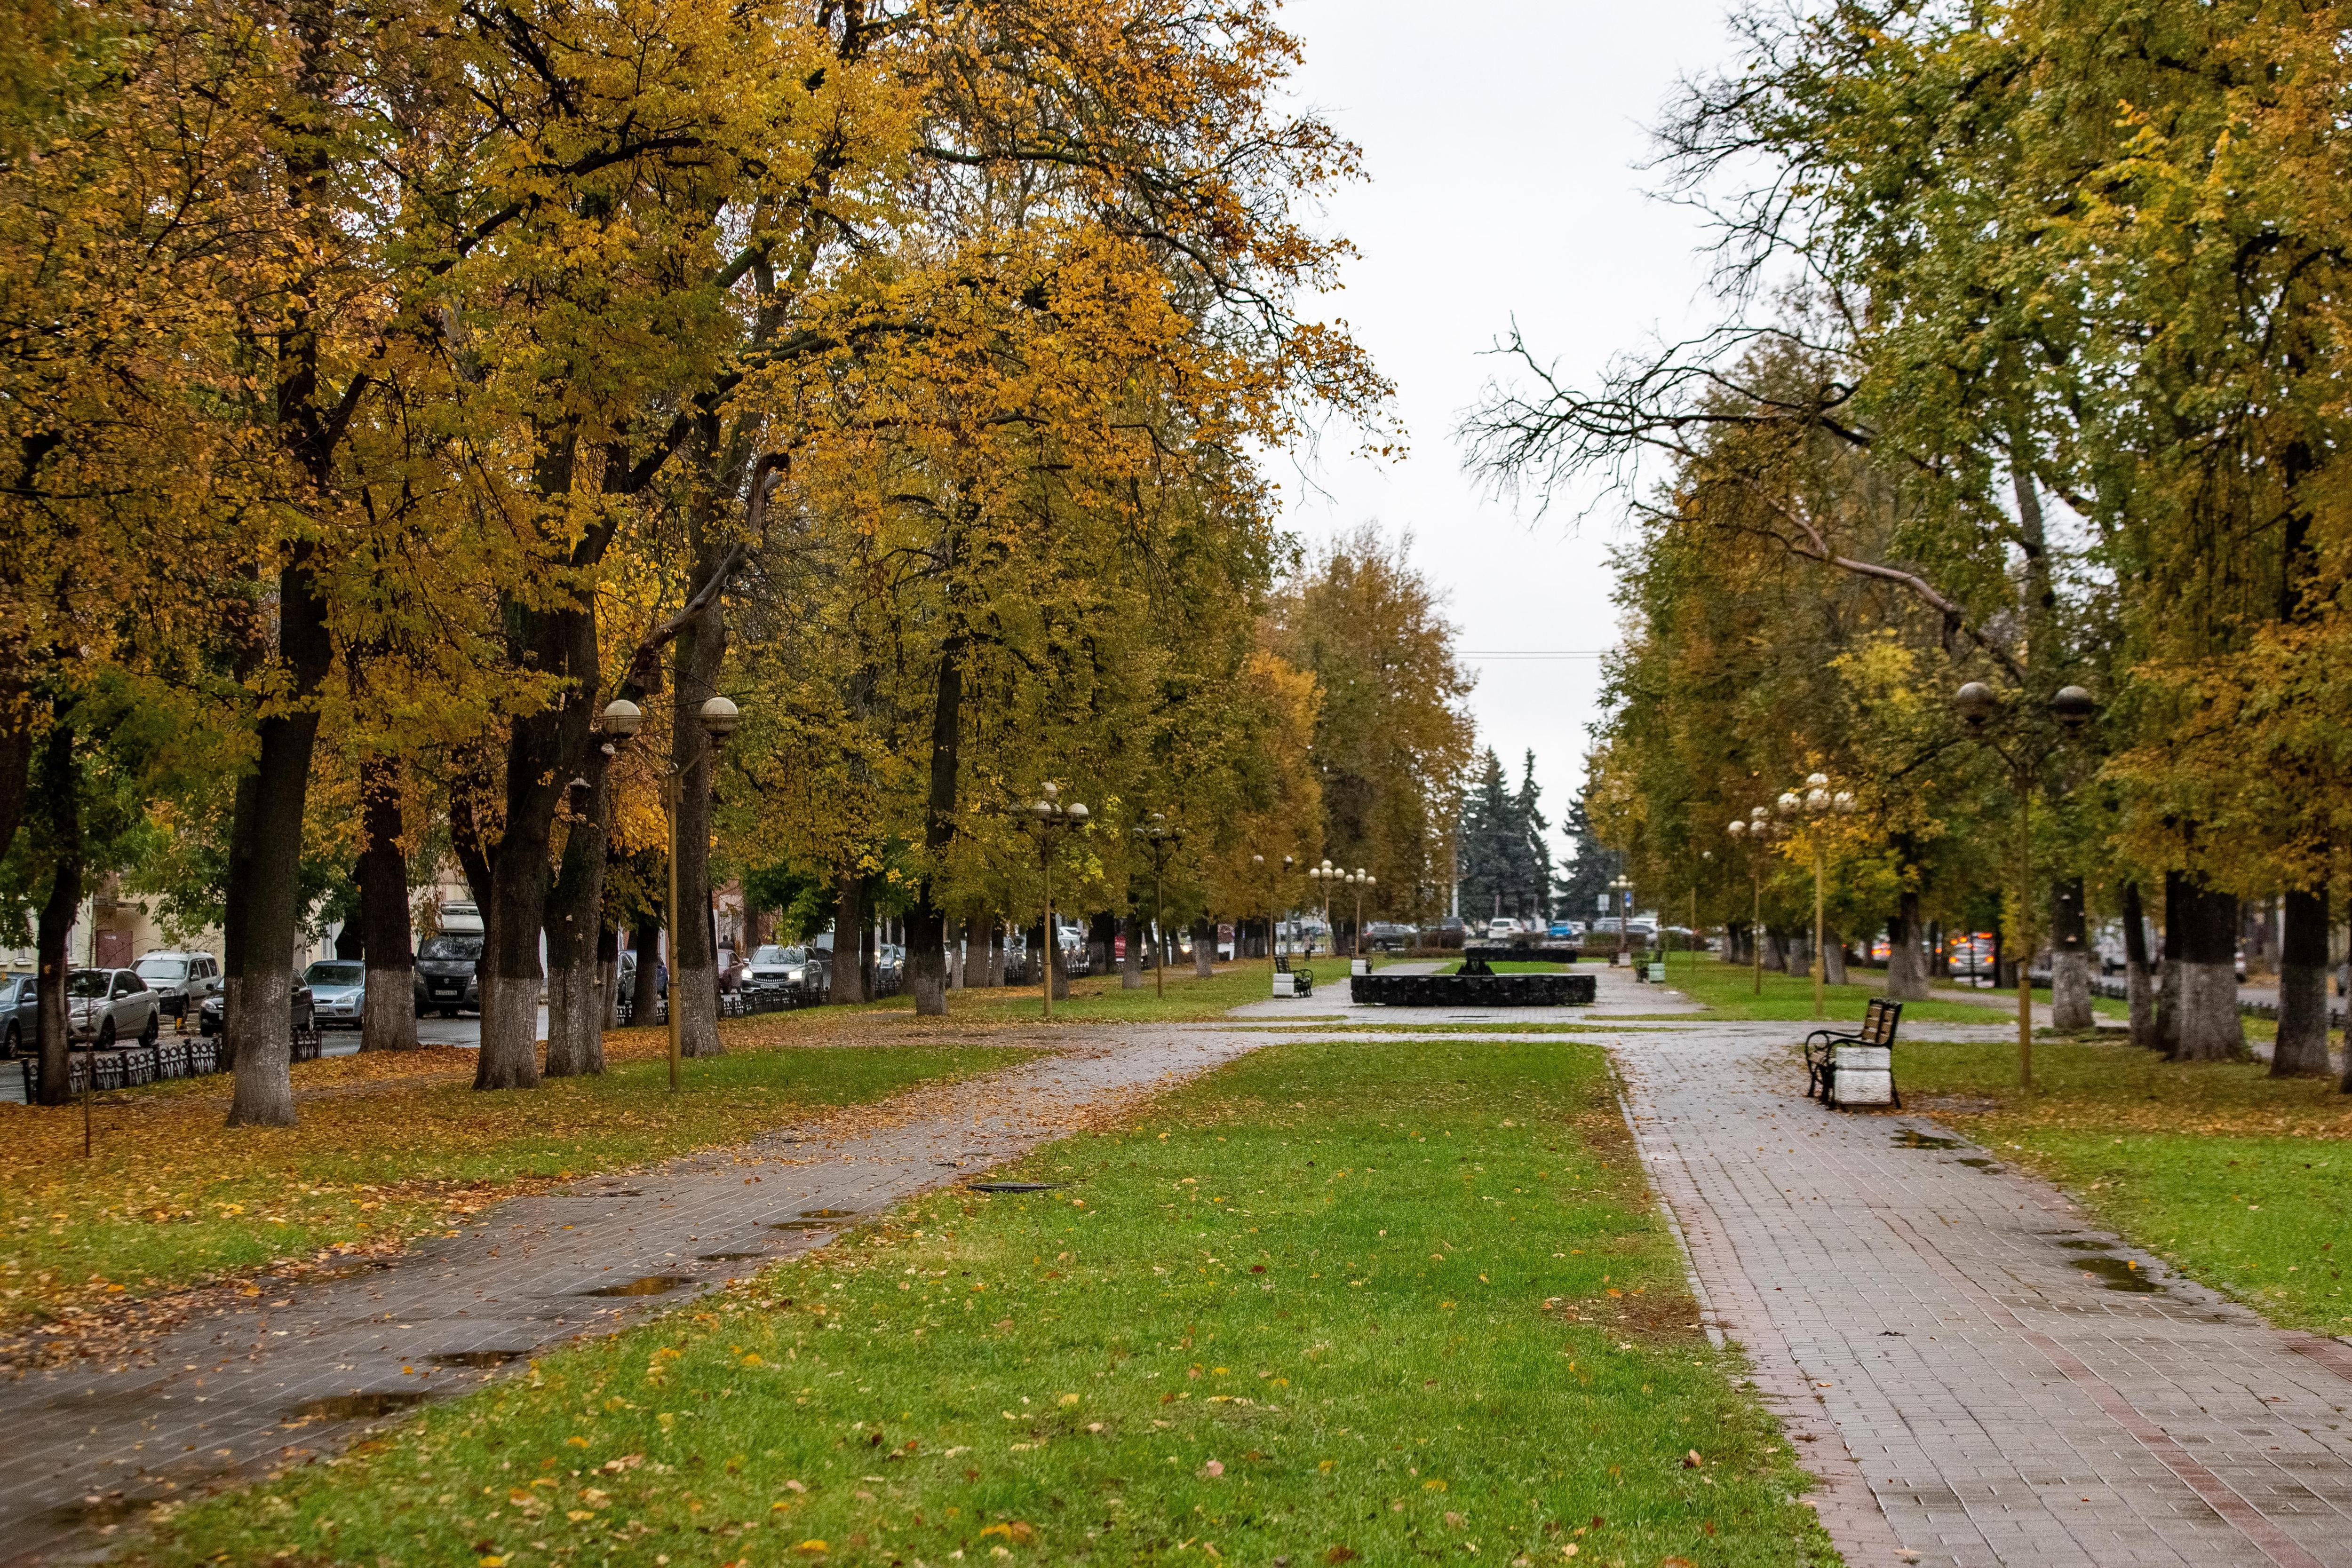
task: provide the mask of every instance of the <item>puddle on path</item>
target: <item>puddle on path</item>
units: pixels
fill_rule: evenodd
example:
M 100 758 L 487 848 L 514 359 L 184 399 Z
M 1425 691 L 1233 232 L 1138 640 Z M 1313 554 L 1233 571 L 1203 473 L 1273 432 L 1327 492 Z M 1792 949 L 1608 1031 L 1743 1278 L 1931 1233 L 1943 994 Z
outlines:
M 765 1228 L 787 1231 L 806 1232 L 832 1231 L 840 1228 L 835 1221 L 799 1219 L 767 1223 Z
M 675 1275 L 649 1275 L 626 1281 L 589 1290 L 579 1293 L 594 1297 L 643 1297 L 665 1293 L 693 1282 L 689 1277 Z
M 2060 1245 L 2065 1249 L 2076 1250 L 2106 1251 L 2114 1250 L 2114 1244 L 2102 1240 L 2084 1239 L 2061 1241 Z
M 1990 1157 L 1963 1157 L 1955 1162 L 1965 1166 L 1980 1169 L 1988 1169 L 1994 1168 L 1996 1163 Z
M 307 1401 L 288 1412 L 282 1420 L 288 1424 L 314 1419 L 335 1421 L 379 1418 L 421 1403 L 426 1396 L 417 1391 L 372 1391 L 333 1396 Z
M 1960 1139 L 1928 1135 L 1913 1129 L 1906 1128 L 1893 1136 L 1892 1143 L 1896 1147 L 1918 1149 L 1951 1149 L 1964 1146 Z
M 2114 1257 L 2094 1256 L 2071 1260 L 2073 1265 L 2084 1272 L 2102 1278 L 2107 1290 L 2130 1293 L 2161 1293 L 2164 1288 L 2137 1270 L 2134 1260 Z
M 821 1208 L 800 1212 L 800 1218 L 805 1219 L 834 1219 L 852 1218 L 856 1217 L 856 1211 L 829 1208 Z
M 443 1366 L 488 1368 L 502 1365 L 524 1356 L 528 1352 L 508 1349 L 479 1349 L 467 1351 L 437 1354 L 429 1358 L 432 1364 Z
M 1009 1181 L 1005 1182 L 978 1182 L 966 1184 L 966 1190 L 996 1194 L 1023 1194 L 1058 1189 L 1064 1184 L 1053 1184 Z
M 735 1261 L 765 1258 L 769 1254 L 754 1250 L 730 1250 L 698 1255 L 698 1260 L 709 1262 Z

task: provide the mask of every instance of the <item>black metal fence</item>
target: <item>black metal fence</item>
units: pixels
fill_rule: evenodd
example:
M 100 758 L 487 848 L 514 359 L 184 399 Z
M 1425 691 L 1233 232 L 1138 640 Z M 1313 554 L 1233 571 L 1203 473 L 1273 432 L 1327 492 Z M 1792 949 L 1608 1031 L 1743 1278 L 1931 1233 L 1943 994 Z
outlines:
M 197 1036 L 159 1040 L 152 1046 L 137 1045 L 70 1052 L 68 1060 L 68 1098 L 78 1097 L 89 1088 L 102 1092 L 135 1087 L 160 1081 L 201 1076 L 232 1069 L 234 1056 L 216 1037 Z M 314 1028 L 295 1031 L 291 1043 L 291 1060 L 300 1061 L 319 1059 L 323 1044 L 321 1032 Z M 37 1056 L 28 1056 L 19 1060 L 26 1103 L 38 1103 L 42 1071 Z
M 719 998 L 719 1017 L 734 1018 L 784 1011 L 817 1005 L 823 999 L 815 991 L 796 988 L 720 991 Z M 625 993 L 618 1000 L 617 1012 L 619 1024 L 625 1028 L 634 1023 L 634 998 Z M 657 996 L 648 1023 L 667 1024 L 668 1017 L 667 996 Z
M 1586 1005 L 1596 1001 L 1597 977 L 1589 972 L 1462 976 L 1374 974 L 1350 977 L 1351 999 L 1358 1004 L 1412 1007 L 1529 1007 Z

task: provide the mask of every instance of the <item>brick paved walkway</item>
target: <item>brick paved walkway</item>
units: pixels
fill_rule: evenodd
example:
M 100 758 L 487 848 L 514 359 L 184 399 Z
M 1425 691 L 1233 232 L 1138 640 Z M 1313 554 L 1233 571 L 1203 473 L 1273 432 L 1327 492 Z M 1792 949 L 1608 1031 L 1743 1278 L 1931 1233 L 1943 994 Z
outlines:
M 117 1521 L 184 1490 L 339 1446 L 366 1421 L 428 1396 L 476 1387 L 495 1367 L 583 1333 L 601 1332 L 825 1239 L 830 1232 L 918 1192 L 1002 1161 L 1083 1124 L 1088 1113 L 1163 1087 L 1266 1043 L 1264 1036 L 1165 1029 L 1099 1036 L 1045 1059 L 957 1084 L 923 1087 L 885 1105 L 835 1119 L 856 1130 L 786 1129 L 743 1145 L 507 1204 L 479 1217 L 468 1230 L 335 1280 L 263 1283 L 260 1297 L 158 1336 L 140 1367 L 59 1367 L 0 1385 L 0 1562 L 18 1565 L 89 1560 L 103 1553 Z M 656 1281 L 648 1295 L 595 1295 L 642 1281 Z
M 2102 1232 L 2047 1185 L 2001 1169 L 1992 1150 L 1912 1145 L 1952 1134 L 1926 1117 L 1839 1114 L 1810 1103 L 1788 1051 L 1791 1026 L 1675 1026 L 1626 1034 L 1615 1044 L 1641 1155 L 1685 1239 L 1710 1324 L 1748 1350 L 1760 1387 L 1818 1476 L 1822 1519 L 1853 1568 L 1896 1564 L 2352 1568 L 2352 1345 L 2279 1330 Z M 2128 1260 L 2157 1291 L 2119 1291 L 2084 1267 Z

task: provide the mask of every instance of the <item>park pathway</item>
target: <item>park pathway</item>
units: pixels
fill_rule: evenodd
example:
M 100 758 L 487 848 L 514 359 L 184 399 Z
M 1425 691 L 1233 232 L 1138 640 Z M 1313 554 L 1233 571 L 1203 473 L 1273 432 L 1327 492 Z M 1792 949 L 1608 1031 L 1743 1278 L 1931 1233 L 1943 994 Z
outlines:
M 1803 1026 L 1654 1026 L 1615 1042 L 1638 1148 L 1687 1246 L 1709 1327 L 1746 1349 L 1760 1388 L 1817 1477 L 1822 1517 L 1853 1568 L 2030 1566 L 2036 1568 L 2352 1568 L 2352 1344 L 2276 1328 L 2100 1230 L 2058 1192 L 1955 1138 L 1927 1115 L 1841 1114 L 1809 1102 L 1789 1045 Z
M 342 1446 L 365 1423 L 432 1396 L 474 1388 L 501 1366 L 583 1333 L 604 1333 L 796 1251 L 922 1190 L 968 1176 L 1267 1042 L 1263 1035 L 1171 1029 L 1098 1031 L 1033 1062 L 959 1082 L 918 1088 L 890 1102 L 629 1175 L 596 1177 L 484 1212 L 469 1228 L 335 1278 L 260 1281 L 261 1294 L 147 1340 L 132 1364 L 78 1364 L 31 1372 L 0 1385 L 0 1563 L 11 1568 L 97 1559 L 124 1522 L 152 1505 Z

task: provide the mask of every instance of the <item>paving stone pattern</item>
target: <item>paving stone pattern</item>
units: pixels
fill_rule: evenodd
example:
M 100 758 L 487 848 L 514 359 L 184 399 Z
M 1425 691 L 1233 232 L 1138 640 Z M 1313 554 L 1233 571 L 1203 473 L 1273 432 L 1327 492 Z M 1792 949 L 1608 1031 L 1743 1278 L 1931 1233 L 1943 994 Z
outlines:
M 833 1231 L 925 1189 L 967 1176 L 1077 1126 L 1090 1111 L 1175 1083 L 1265 1043 L 1264 1036 L 1173 1030 L 1096 1037 L 1051 1057 L 960 1083 L 918 1089 L 843 1135 L 814 1126 L 499 1206 L 457 1237 L 430 1240 L 393 1260 L 326 1281 L 269 1281 L 249 1304 L 189 1322 L 155 1341 L 140 1365 L 38 1370 L 0 1385 L 0 1562 L 17 1567 L 102 1556 L 121 1521 L 155 1501 L 338 1447 L 371 1420 L 433 1395 L 462 1392 L 496 1375 L 496 1367 L 580 1334 L 604 1332 L 826 1239 Z M 592 1293 L 645 1281 L 676 1281 L 642 1296 Z
M 1788 1028 L 1674 1026 L 1625 1035 L 1615 1044 L 1640 1151 L 1685 1239 L 1709 1324 L 1750 1354 L 1759 1386 L 1817 1477 L 1822 1517 L 1853 1568 L 1895 1564 L 2252 1568 L 2352 1568 L 2352 1345 L 2278 1329 L 2105 1233 L 2046 1184 L 2000 1168 L 1997 1152 L 1970 1147 L 1928 1118 L 1833 1113 L 1804 1098 Z M 2158 1289 L 2117 1290 L 2084 1265 L 2147 1281 Z

